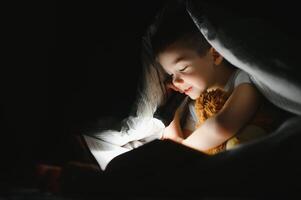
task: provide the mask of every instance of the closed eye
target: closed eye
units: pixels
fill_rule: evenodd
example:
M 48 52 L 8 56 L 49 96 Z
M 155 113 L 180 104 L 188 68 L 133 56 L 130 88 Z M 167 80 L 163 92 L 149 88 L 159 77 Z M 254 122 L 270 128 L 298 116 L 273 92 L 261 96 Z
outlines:
M 183 72 L 188 68 L 188 67 L 189 66 L 186 66 L 178 71 Z

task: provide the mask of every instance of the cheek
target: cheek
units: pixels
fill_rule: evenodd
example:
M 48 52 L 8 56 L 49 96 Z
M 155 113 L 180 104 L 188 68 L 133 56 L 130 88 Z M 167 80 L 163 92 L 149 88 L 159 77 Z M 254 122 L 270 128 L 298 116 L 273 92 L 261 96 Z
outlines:
M 189 77 L 189 81 L 188 79 L 187 82 L 194 86 L 199 88 L 203 88 L 206 83 L 206 81 L 204 77 L 199 75 L 196 75 Z

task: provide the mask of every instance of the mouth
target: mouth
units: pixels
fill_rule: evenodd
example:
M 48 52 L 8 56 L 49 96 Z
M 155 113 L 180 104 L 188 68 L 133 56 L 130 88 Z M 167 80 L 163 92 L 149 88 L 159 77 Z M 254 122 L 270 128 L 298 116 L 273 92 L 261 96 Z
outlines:
M 184 92 L 185 94 L 191 91 L 192 89 L 192 87 L 190 87 L 184 90 Z

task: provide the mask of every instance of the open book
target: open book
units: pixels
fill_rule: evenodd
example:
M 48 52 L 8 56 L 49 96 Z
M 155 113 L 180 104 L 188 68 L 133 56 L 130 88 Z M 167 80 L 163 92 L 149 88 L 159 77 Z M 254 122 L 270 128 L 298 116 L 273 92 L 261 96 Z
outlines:
M 130 150 L 130 149 L 109 143 L 93 137 L 87 135 L 83 135 L 84 138 L 90 151 L 97 161 L 100 166 L 101 169 L 104 170 L 109 162 L 115 157 L 126 152 Z
M 95 158 L 99 165 L 102 170 L 105 170 L 109 162 L 115 157 L 131 150 L 156 139 L 160 139 L 162 136 L 165 127 L 163 123 L 159 120 L 155 118 L 141 118 L 133 117 L 128 119 L 128 125 L 127 129 L 123 129 L 120 131 L 112 130 L 108 130 L 93 134 L 93 135 L 84 134 L 83 137 L 85 140 L 90 151 Z

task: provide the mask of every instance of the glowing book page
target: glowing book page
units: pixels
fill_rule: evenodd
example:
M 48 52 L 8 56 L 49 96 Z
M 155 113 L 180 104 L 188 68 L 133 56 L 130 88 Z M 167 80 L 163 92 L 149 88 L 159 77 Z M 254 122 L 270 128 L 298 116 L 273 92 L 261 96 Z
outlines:
M 97 161 L 103 171 L 106 167 L 109 162 L 114 158 L 119 155 L 124 153 L 128 151 L 130 151 L 130 149 L 118 146 L 119 145 L 115 145 L 108 142 L 102 141 L 102 140 L 91 137 L 92 136 L 83 135 L 84 138 L 90 151 L 93 155 Z

